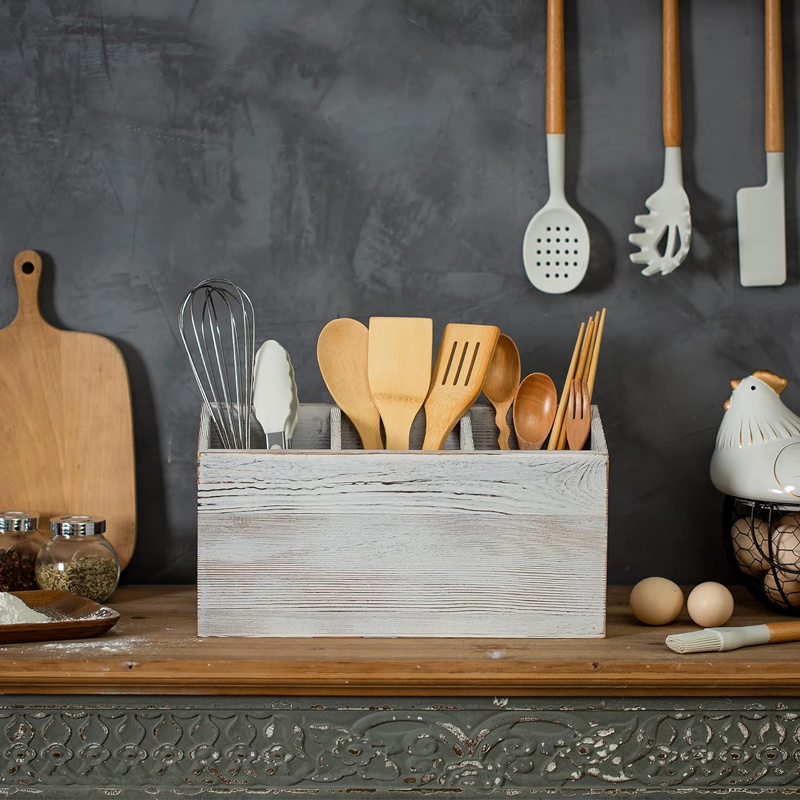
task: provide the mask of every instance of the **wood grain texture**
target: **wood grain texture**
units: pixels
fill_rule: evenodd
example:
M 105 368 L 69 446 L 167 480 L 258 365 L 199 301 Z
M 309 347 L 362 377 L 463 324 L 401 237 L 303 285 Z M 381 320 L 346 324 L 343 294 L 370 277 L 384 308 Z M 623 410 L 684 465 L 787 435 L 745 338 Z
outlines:
M 485 377 L 494 353 L 500 332 L 496 326 L 449 323 L 445 328 L 440 342 L 432 372 L 430 391 L 424 405 L 426 422 L 425 437 L 422 450 L 442 450 L 448 436 L 475 401 L 481 392 Z
M 132 558 L 136 536 L 136 505 L 133 424 L 128 375 L 123 356 L 114 343 L 98 335 L 56 329 L 44 320 L 38 306 L 38 290 L 42 272 L 42 258 L 33 251 L 23 251 L 15 258 L 14 269 L 19 295 L 19 311 L 10 325 L 0 331 L 0 436 L 7 455 L 0 460 L 0 507 L 28 510 L 39 514 L 46 525 L 50 517 L 68 514 L 90 514 L 107 519 L 107 537 L 116 549 L 123 568 Z
M 564 134 L 566 130 L 565 107 L 565 70 L 564 47 L 564 0 L 548 0 L 547 9 L 547 78 L 546 101 L 546 134 Z
M 198 625 L 202 635 L 297 636 L 601 636 L 603 628 L 606 564 L 608 453 L 493 451 L 368 452 L 362 451 L 200 451 L 199 456 L 198 519 Z M 462 420 L 461 444 L 471 447 L 473 423 L 496 449 L 490 408 L 483 407 Z M 333 440 L 345 439 L 345 418 L 332 424 Z M 581 592 L 575 592 L 575 574 L 581 574 Z
M 663 10 L 662 37 L 663 83 L 662 87 L 663 99 L 663 138 L 666 147 L 680 147 L 682 142 L 682 123 L 679 22 L 678 0 L 662 0 Z
M 407 450 L 409 446 L 409 433 L 411 426 L 429 391 L 431 378 L 432 344 L 433 329 L 431 318 L 372 317 L 370 321 L 368 362 L 369 386 L 385 430 L 387 450 Z
M 363 323 L 349 318 L 339 318 L 328 323 L 320 334 L 317 345 L 317 359 L 321 373 L 328 389 L 337 404 L 349 418 L 358 432 L 364 449 L 383 449 L 380 415 L 371 395 L 368 376 L 369 331 Z
M 287 639 L 199 638 L 196 634 L 196 590 L 192 586 L 150 586 L 120 587 L 109 604 L 122 615 L 116 627 L 102 638 L 84 642 L 0 646 L 0 691 L 6 693 L 62 695 L 67 694 L 300 695 L 549 697 L 685 696 L 800 696 L 800 643 L 786 643 L 719 653 L 676 655 L 664 646 L 665 636 L 695 629 L 685 612 L 672 625 L 652 629 L 633 620 L 627 605 L 630 587 L 610 587 L 606 638 L 553 640 L 486 638 L 369 639 L 359 638 Z M 786 618 L 762 608 L 739 587 L 733 588 L 737 606 L 730 624 L 743 625 L 782 621 Z
M 783 94 L 781 7 L 780 0 L 765 0 L 765 136 L 767 152 L 783 152 L 785 148 Z

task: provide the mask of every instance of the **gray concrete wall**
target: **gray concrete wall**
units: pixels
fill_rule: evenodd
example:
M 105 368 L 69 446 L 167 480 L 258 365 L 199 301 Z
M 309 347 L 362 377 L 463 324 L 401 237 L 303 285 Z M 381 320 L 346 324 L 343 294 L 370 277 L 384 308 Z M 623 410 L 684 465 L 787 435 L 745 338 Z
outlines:
M 303 400 L 328 399 L 315 360 L 315 339 L 325 322 L 338 315 L 431 315 L 438 333 L 447 321 L 495 322 L 518 342 L 526 371 L 545 371 L 562 381 L 579 319 L 607 305 L 608 323 L 596 394 L 605 419 L 611 452 L 610 579 L 622 583 L 656 572 L 689 581 L 729 576 L 719 542 L 719 498 L 707 479 L 708 461 L 730 379 L 767 367 L 788 376 L 787 402 L 800 409 L 797 238 L 795 41 L 800 19 L 784 2 L 790 286 L 746 291 L 738 286 L 735 191 L 763 181 L 763 13 L 761 0 L 683 0 L 682 13 L 686 181 L 696 227 L 688 263 L 667 279 L 644 279 L 628 259 L 631 222 L 662 178 L 659 0 L 567 0 L 568 184 L 593 238 L 590 272 L 581 290 L 566 296 L 541 295 L 525 280 L 520 253 L 524 227 L 547 195 L 544 130 L 545 0 L 29 0 L 0 3 L 0 325 L 10 320 L 17 304 L 10 267 L 15 252 L 28 246 L 49 255 L 42 305 L 54 323 L 111 336 L 124 350 L 133 383 L 140 496 L 140 541 L 129 580 L 192 581 L 195 561 L 195 447 L 199 399 L 177 338 L 176 311 L 183 293 L 201 278 L 220 272 L 241 283 L 256 300 L 259 338 L 276 337 L 292 352 Z

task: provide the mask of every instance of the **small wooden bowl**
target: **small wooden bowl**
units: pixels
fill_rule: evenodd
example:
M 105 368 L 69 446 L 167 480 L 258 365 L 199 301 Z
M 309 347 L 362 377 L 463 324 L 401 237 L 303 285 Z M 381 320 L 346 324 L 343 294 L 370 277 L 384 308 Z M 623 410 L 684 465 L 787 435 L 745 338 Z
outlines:
M 36 590 L 36 591 L 11 592 L 31 608 L 51 618 L 51 622 L 0 625 L 0 644 L 89 638 L 101 635 L 111 629 L 121 619 L 118 612 L 75 594 L 59 591 Z

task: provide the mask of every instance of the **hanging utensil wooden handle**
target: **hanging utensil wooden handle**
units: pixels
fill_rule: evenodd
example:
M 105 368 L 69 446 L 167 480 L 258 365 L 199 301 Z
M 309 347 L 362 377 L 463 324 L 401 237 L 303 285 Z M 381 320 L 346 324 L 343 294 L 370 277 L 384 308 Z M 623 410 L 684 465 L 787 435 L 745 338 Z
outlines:
M 766 0 L 765 7 L 765 130 L 766 152 L 783 152 L 785 148 L 784 139 L 783 83 L 782 54 L 781 7 L 780 0 Z
M 678 0 L 663 0 L 662 44 L 663 72 L 663 132 L 665 147 L 681 147 L 682 132 L 680 58 Z
M 563 0 L 548 0 L 547 33 L 546 133 L 551 134 L 562 134 L 566 133 L 565 112 L 564 18 Z
M 14 261 L 14 271 L 18 295 L 18 310 L 12 324 L 40 324 L 47 325 L 40 312 L 38 297 L 42 271 L 42 260 L 39 254 L 32 250 L 25 250 L 18 253 Z

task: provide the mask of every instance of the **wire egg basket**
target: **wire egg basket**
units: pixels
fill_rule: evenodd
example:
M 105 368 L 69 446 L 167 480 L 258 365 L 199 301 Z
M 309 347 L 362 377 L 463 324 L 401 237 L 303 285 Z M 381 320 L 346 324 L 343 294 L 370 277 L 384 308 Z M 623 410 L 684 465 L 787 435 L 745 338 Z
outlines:
M 729 558 L 741 575 L 743 583 L 752 595 L 773 609 L 782 613 L 800 616 L 800 506 L 748 500 L 726 496 L 723 507 L 723 539 Z

